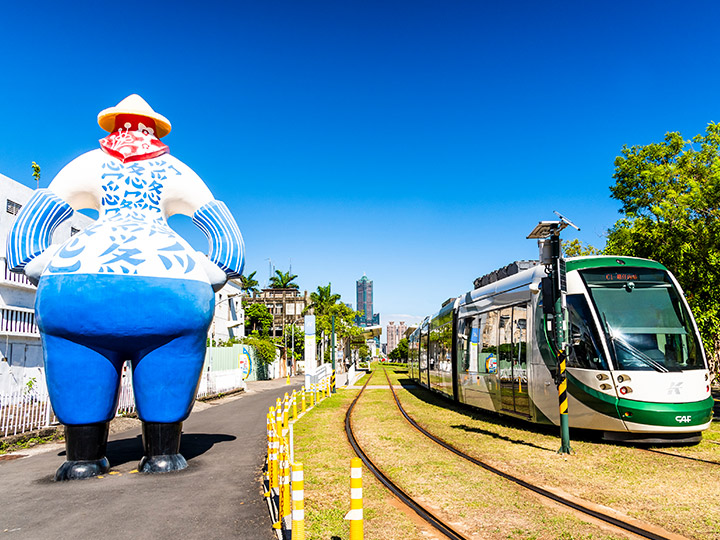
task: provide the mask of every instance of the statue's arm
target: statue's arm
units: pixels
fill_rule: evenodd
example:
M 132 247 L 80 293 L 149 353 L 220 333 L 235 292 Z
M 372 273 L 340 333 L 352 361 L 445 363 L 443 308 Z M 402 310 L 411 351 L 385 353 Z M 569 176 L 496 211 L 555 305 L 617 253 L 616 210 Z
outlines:
M 37 189 L 29 202 L 22 207 L 7 237 L 7 267 L 14 272 L 21 273 L 25 271 L 26 265 L 38 257 L 50 247 L 53 232 L 59 224 L 71 216 L 73 212 L 72 207 L 49 189 Z
M 7 237 L 7 265 L 14 272 L 24 272 L 33 283 L 38 280 L 53 252 L 50 248 L 53 234 L 58 225 L 71 216 L 74 210 L 85 208 L 99 209 L 100 201 L 99 188 L 95 180 L 103 155 L 101 149 L 83 154 L 68 164 L 60 171 L 47 188 L 36 190 L 28 203 L 23 206 Z
M 165 193 L 165 212 L 168 216 L 178 213 L 190 216 L 192 220 L 208 238 L 209 244 L 208 259 L 222 270 L 228 279 L 237 278 L 241 275 L 244 263 L 244 243 L 237 223 L 225 204 L 215 199 L 203 181 L 188 167 L 172 156 L 168 156 L 168 160 L 183 174 L 175 176 L 175 181 L 169 182 Z

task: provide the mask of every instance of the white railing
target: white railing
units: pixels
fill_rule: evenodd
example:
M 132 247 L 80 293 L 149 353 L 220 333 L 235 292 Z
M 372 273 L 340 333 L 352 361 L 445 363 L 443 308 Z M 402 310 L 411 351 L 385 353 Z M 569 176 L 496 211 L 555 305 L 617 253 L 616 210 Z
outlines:
M 19 273 L 11 272 L 7 266 L 6 259 L 4 258 L 0 258 L 2 260 L 3 274 L 2 274 L 4 281 L 9 282 L 16 284 L 34 287 L 34 286 L 28 279 L 24 274 Z
M 0 394 L 0 436 L 4 437 L 47 427 L 57 422 L 51 407 L 49 397 L 45 390 L 29 389 L 25 386 L 18 386 L 8 394 Z M 206 369 L 201 376 L 197 394 L 198 398 L 230 391 L 245 387 L 242 370 L 238 369 L 211 371 Z M 116 416 L 130 414 L 135 412 L 135 405 L 132 381 L 132 370 L 127 362 L 123 367 L 122 372 L 118 404 Z
M 42 390 L 28 389 L 26 385 L 18 388 L 6 395 L 0 394 L 0 433 L 3 437 L 46 427 L 56 421 L 46 392 Z
M 0 308 L 0 333 L 21 334 L 39 336 L 39 331 L 36 323 L 34 310 L 30 309 L 14 307 L 15 308 Z

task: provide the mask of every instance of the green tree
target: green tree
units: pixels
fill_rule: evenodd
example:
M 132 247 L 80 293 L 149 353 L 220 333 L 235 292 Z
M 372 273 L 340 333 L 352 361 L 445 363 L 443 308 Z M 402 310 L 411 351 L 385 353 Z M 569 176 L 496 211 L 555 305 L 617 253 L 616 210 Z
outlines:
M 270 313 L 266 305 L 259 303 L 253 303 L 248 305 L 244 305 L 245 311 L 245 328 L 250 330 L 247 334 L 258 333 L 258 332 L 262 335 L 267 335 L 273 321 L 273 317 Z
M 323 315 L 327 314 L 330 308 L 339 302 L 341 296 L 338 294 L 333 294 L 331 291 L 331 285 L 330 283 L 326 286 L 318 286 L 316 292 L 311 292 L 310 297 L 311 303 L 307 306 L 306 311 L 310 309 L 314 310 L 315 315 Z
M 284 326 L 284 340 L 287 345 L 289 353 L 294 353 L 295 360 L 303 359 L 304 347 L 304 331 L 292 323 Z
M 259 291 L 258 287 L 259 283 L 254 277 L 256 275 L 256 271 L 254 271 L 247 276 L 243 274 L 240 278 L 241 282 L 241 289 L 247 294 L 251 294 Z
M 250 336 L 243 339 L 244 343 L 253 347 L 257 353 L 258 357 L 263 364 L 270 364 L 276 359 L 277 348 L 275 342 L 271 339 L 266 337 Z
M 663 143 L 654 143 L 643 146 L 622 147 L 622 155 L 615 159 L 615 185 L 611 187 L 611 197 L 623 203 L 620 212 L 624 215 L 609 231 L 605 253 L 638 256 L 656 260 L 670 269 L 682 285 L 698 324 L 713 371 L 717 373 L 720 349 L 720 125 L 711 122 L 704 133 L 686 142 L 678 132 L 666 133 Z
M 388 357 L 393 360 L 400 361 L 407 361 L 408 357 L 408 342 L 407 338 L 402 338 L 398 343 L 395 349 L 394 349 L 389 353 Z
M 270 288 L 277 289 L 288 288 L 295 289 L 299 289 L 299 285 L 293 282 L 298 276 L 289 272 L 283 272 L 279 270 L 275 270 L 275 275 L 270 278 Z
M 583 256 L 598 255 L 602 253 L 601 250 L 597 249 L 589 244 L 585 244 L 577 239 L 574 239 L 569 241 L 562 241 L 562 249 L 564 257 L 578 257 Z
M 340 348 L 344 348 L 346 340 L 359 336 L 363 331 L 355 325 L 355 318 L 358 313 L 342 303 L 335 303 L 327 308 L 324 314 L 320 315 L 316 315 L 316 334 L 320 336 L 318 343 L 319 348 L 324 341 L 326 346 L 325 351 L 324 361 L 329 362 L 331 357 L 329 353 L 331 349 L 332 320 L 333 314 L 335 317 L 335 327 L 336 343 Z
M 31 165 L 33 171 L 32 176 L 35 178 L 36 182 L 36 186 L 38 190 L 39 188 L 39 184 L 41 172 L 41 168 L 40 167 L 37 163 L 33 161 Z

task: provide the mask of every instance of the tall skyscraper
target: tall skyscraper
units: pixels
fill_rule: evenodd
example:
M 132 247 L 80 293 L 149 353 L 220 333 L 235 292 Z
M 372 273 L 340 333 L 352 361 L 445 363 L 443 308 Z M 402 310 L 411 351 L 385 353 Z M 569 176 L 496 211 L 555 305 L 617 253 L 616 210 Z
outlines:
M 373 281 L 369 280 L 365 274 L 361 279 L 356 282 L 356 299 L 357 311 L 363 312 L 362 316 L 356 317 L 356 322 L 359 326 L 364 327 L 376 325 L 380 325 L 379 314 L 373 314 Z
M 387 352 L 388 354 L 394 350 L 397 346 L 399 342 L 403 339 L 407 327 L 406 323 L 402 321 L 396 326 L 393 321 L 390 321 L 387 326 Z

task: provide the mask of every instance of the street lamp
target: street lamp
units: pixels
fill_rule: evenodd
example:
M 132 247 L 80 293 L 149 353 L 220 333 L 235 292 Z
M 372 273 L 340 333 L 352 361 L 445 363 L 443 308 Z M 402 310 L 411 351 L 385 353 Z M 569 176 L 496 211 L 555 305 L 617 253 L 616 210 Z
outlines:
M 566 361 L 569 351 L 567 324 L 563 324 L 567 319 L 566 293 L 567 289 L 565 262 L 561 255 L 560 246 L 560 232 L 569 226 L 581 230 L 568 219 L 555 211 L 554 212 L 560 219 L 556 221 L 542 221 L 532 230 L 526 239 L 537 239 L 540 252 L 540 263 L 544 265 L 547 277 L 542 278 L 541 286 L 543 293 L 543 310 L 545 315 L 552 324 L 551 341 L 551 347 L 557 357 L 556 380 L 558 391 L 561 437 L 561 446 L 557 453 L 564 454 L 569 454 L 573 451 L 570 446 L 568 416 L 568 400 L 566 371 Z

